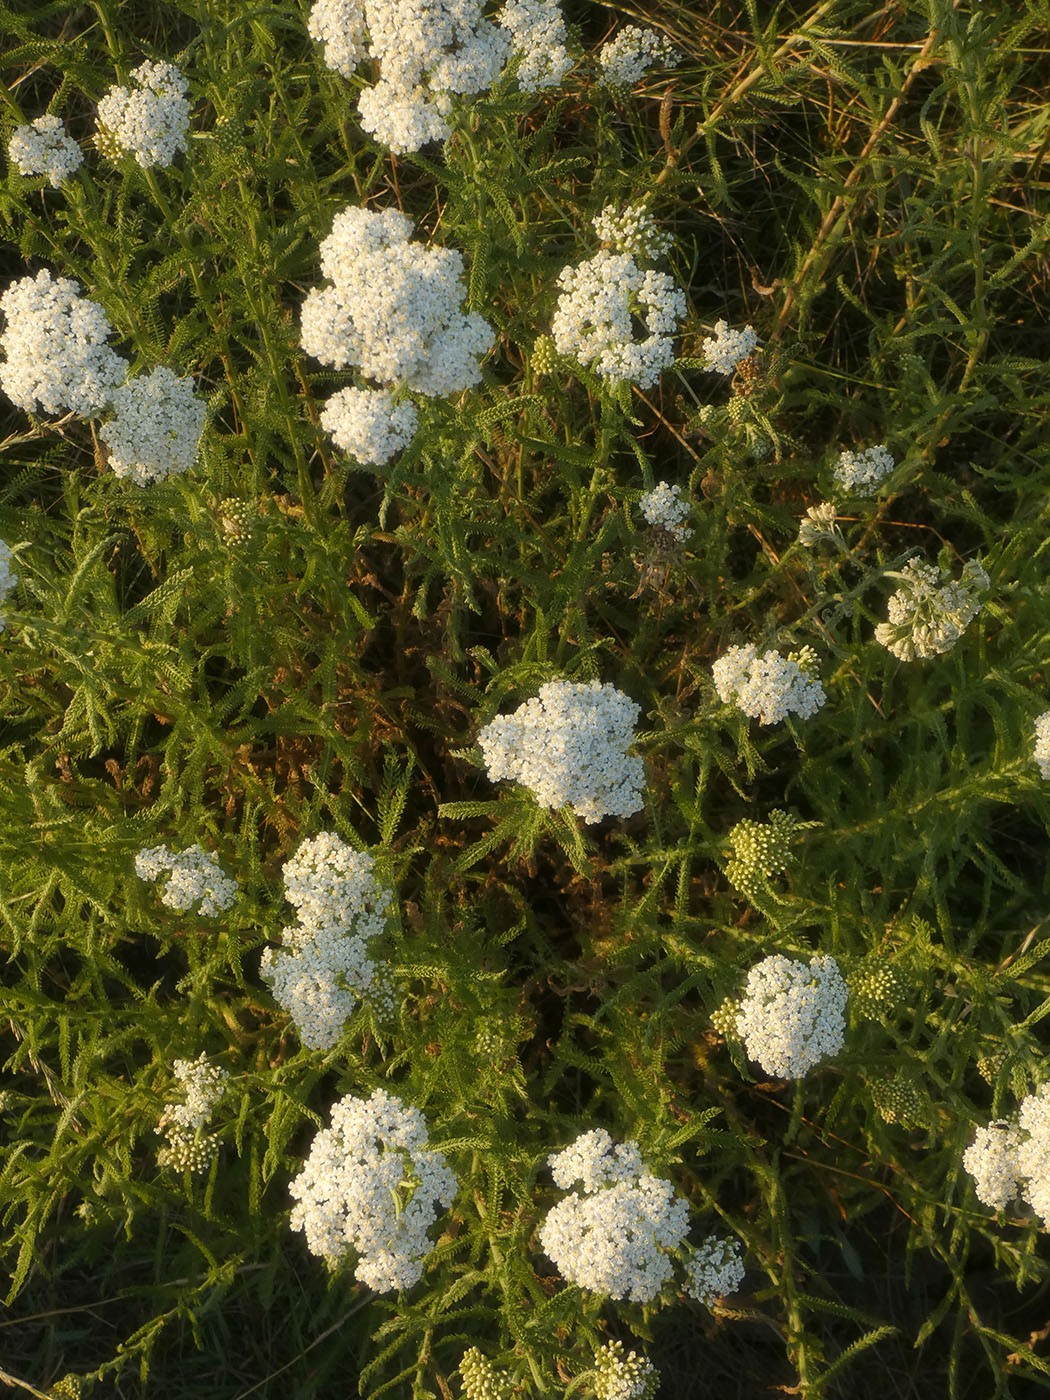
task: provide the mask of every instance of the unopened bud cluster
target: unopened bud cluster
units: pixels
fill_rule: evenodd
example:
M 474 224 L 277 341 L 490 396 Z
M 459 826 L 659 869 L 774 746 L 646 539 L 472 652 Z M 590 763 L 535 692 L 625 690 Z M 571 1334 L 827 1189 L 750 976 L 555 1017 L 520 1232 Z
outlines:
M 513 1400 L 515 1390 L 506 1372 L 497 1369 L 489 1359 L 476 1347 L 471 1347 L 463 1355 L 459 1368 L 463 1386 L 462 1394 L 465 1400 Z
M 633 1350 L 626 1350 L 620 1340 L 612 1340 L 598 1349 L 594 1355 L 595 1367 L 594 1392 L 595 1400 L 651 1400 L 659 1386 L 659 1373 L 648 1359 Z
M 793 835 L 799 824 L 796 818 L 781 810 L 775 809 L 770 812 L 768 823 L 758 823 L 745 819 L 732 828 L 728 837 L 733 853 L 732 859 L 727 862 L 726 873 L 731 882 L 744 892 L 784 871 L 791 857 L 790 844 Z
M 875 1080 L 870 1085 L 872 1101 L 881 1118 L 888 1123 L 899 1123 L 904 1126 L 923 1124 L 926 1116 L 923 1099 L 915 1084 L 899 1073 L 890 1079 Z
M 842 534 L 836 523 L 837 515 L 836 507 L 832 503 L 825 502 L 807 508 L 806 515 L 800 523 L 797 542 L 808 548 L 827 542 L 842 543 Z
M 875 1019 L 891 1013 L 900 1006 L 906 990 L 906 982 L 902 973 L 885 959 L 876 958 L 866 962 L 849 977 L 850 1002 L 855 1012 L 863 1018 Z
M 912 559 L 897 576 L 904 585 L 888 600 L 888 622 L 876 625 L 875 638 L 900 660 L 926 659 L 950 651 L 982 607 L 979 595 L 989 588 L 989 577 L 981 565 L 972 559 L 965 564 L 959 581 L 952 581 L 946 570 Z

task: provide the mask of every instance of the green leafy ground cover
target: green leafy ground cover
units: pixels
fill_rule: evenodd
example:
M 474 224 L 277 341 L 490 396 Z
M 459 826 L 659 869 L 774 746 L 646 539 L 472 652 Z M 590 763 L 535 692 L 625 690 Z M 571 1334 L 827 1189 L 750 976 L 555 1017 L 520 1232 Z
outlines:
M 462 1354 L 477 1345 L 521 1396 L 593 1395 L 594 1348 L 618 1337 L 660 1368 L 664 1395 L 1019 1396 L 1047 1388 L 1047 1250 L 1042 1220 L 1023 1203 L 989 1210 L 960 1161 L 978 1126 L 1012 1115 L 1047 1075 L 1047 785 L 1033 759 L 1033 721 L 1048 707 L 1046 287 L 1049 5 L 853 2 L 565 9 L 584 54 L 632 18 L 659 26 L 685 58 L 616 95 L 584 58 L 555 90 L 523 95 L 512 79 L 457 110 L 450 140 L 396 158 L 361 131 L 349 81 L 325 68 L 298 4 L 7 4 L 1 7 L 3 135 L 47 110 L 63 116 L 87 160 L 59 192 L 8 165 L 0 196 L 3 284 L 47 266 L 103 305 L 134 368 L 192 374 L 210 412 L 195 470 L 143 488 L 113 475 L 94 423 L 0 406 L 0 537 L 16 550 L 0 648 L 0 910 L 3 942 L 0 1233 L 9 1280 L 0 1330 L 1 1378 L 32 1392 L 170 1396 L 460 1396 Z M 320 404 L 353 376 L 323 368 L 300 348 L 300 306 L 322 279 L 317 248 L 347 204 L 404 211 L 420 239 L 464 252 L 468 302 L 497 332 L 476 389 L 420 403 L 420 432 L 389 464 L 362 468 L 319 427 Z M 311 1255 L 289 1224 L 289 1187 L 337 1098 L 384 1087 L 420 1109 L 460 1183 L 419 1285 L 381 1296 Z M 629 1140 L 690 1205 L 694 1242 L 711 1232 L 739 1240 L 747 1271 L 742 1291 L 709 1308 L 668 1287 L 655 1305 L 611 1301 L 564 1282 L 536 1240 L 557 1191 L 546 1158 L 596 1127 Z M 307 1050 L 258 971 L 289 919 L 281 868 L 304 840 L 326 830 L 371 855 L 394 900 L 383 946 L 398 994 L 389 1014 L 359 1005 L 332 1051 Z M 673 365 L 653 388 L 616 388 L 547 345 L 562 268 L 598 251 L 591 220 L 609 203 L 642 202 L 673 240 L 666 266 L 689 298 Z M 644 809 L 593 825 L 486 777 L 478 731 L 556 678 L 610 681 L 639 704 Z M 768 954 L 834 956 L 851 987 L 843 1049 L 796 1081 L 767 1076 L 720 1011 Z M 145 58 L 176 62 L 190 81 L 190 149 L 169 168 L 146 171 L 92 149 L 96 102 Z M 900 662 L 873 636 L 910 557 L 990 575 L 981 613 L 947 654 Z M 813 717 L 764 726 L 717 698 L 710 666 L 732 645 L 815 650 L 827 701 Z M 229 1073 L 211 1168 L 198 1176 L 158 1164 L 158 1118 L 175 1093 L 173 1062 L 203 1053 Z M 230 911 L 210 917 L 172 911 L 134 871 L 135 854 L 158 844 L 211 850 L 241 889 Z M 729 832 L 781 810 L 796 818 L 785 868 L 747 879 Z M 704 369 L 702 343 L 720 319 L 756 328 L 761 348 L 732 381 Z M 880 443 L 898 465 L 870 497 L 834 494 L 839 453 Z M 666 479 L 692 504 L 685 542 L 645 525 L 639 498 Z M 796 538 L 807 506 L 836 500 L 843 543 L 806 548 Z

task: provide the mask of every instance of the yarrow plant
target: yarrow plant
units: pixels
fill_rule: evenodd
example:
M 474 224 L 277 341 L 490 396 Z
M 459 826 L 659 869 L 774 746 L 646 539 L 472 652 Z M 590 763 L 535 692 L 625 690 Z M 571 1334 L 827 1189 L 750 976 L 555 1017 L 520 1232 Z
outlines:
M 1044 1228 L 1050 1228 L 1050 1082 L 1022 1100 L 1015 1121 L 999 1120 L 977 1130 L 974 1141 L 963 1155 L 963 1166 L 973 1178 L 978 1199 L 991 1208 L 1001 1210 L 1020 1195 L 1043 1221 Z
M 520 58 L 516 79 L 522 92 L 535 93 L 557 86 L 572 67 L 574 61 L 568 49 L 568 38 L 560 5 L 554 0 L 510 0 L 496 13 L 496 20 L 509 34 L 514 52 Z
M 629 205 L 621 211 L 615 204 L 608 204 L 593 221 L 594 229 L 600 239 L 609 245 L 614 252 L 627 254 L 633 257 L 657 258 L 666 254 L 670 249 L 672 242 L 670 234 L 658 229 L 652 215 L 641 205 Z
M 734 1293 L 738 1290 L 746 1274 L 739 1241 L 710 1235 L 693 1253 L 686 1266 L 687 1278 L 685 1292 L 709 1308 L 719 1299 Z
M 161 901 L 170 908 L 183 912 L 200 900 L 199 913 L 203 915 L 217 914 L 231 907 L 238 892 L 238 884 L 224 873 L 214 855 L 206 852 L 197 844 L 181 852 L 172 852 L 165 844 L 139 851 L 135 858 L 135 870 L 139 878 L 155 882 L 164 876 L 168 877 L 161 891 Z
M 1044 712 L 1035 720 L 1033 757 L 1039 769 L 1040 774 L 1043 779 L 1050 780 L 1050 710 Z
M 470 1348 L 464 1353 L 459 1366 L 465 1400 L 514 1400 L 515 1388 L 509 1376 L 496 1368 L 488 1358 L 476 1346 Z
M 595 1368 L 594 1390 L 595 1400 L 651 1400 L 659 1387 L 659 1374 L 648 1358 L 632 1350 L 628 1351 L 619 1340 L 613 1340 L 598 1348 L 594 1356 Z
M 807 646 L 785 659 L 771 649 L 759 655 L 756 645 L 733 646 L 711 666 L 716 690 L 723 703 L 734 704 L 747 715 L 764 725 L 778 722 L 792 713 L 803 719 L 810 717 L 825 703 L 826 697 L 820 680 L 811 675 L 817 659 L 814 651 Z
M 79 168 L 84 160 L 79 146 L 69 135 L 61 119 L 55 115 L 45 114 L 35 119 L 32 123 L 17 127 L 11 135 L 8 150 L 9 157 L 23 175 L 45 175 L 53 188 L 59 188 L 65 179 Z
M 145 376 L 137 377 L 113 391 L 110 402 L 114 417 L 100 428 L 99 435 L 109 448 L 108 465 L 115 474 L 141 487 L 189 471 L 196 459 L 207 413 L 206 404 L 195 395 L 193 379 L 177 377 L 171 369 L 161 366 Z
M 0 605 L 12 593 L 17 585 L 17 576 L 12 569 L 11 565 L 15 556 L 10 547 L 4 542 L 0 540 Z M 2 611 L 0 611 L 0 633 L 4 630 L 6 623 Z
M 917 560 L 906 563 L 901 572 L 887 575 L 901 581 L 903 586 L 889 598 L 888 621 L 875 626 L 875 639 L 900 660 L 927 659 L 951 650 L 982 607 L 979 595 L 988 589 L 991 580 L 980 563 L 974 560 L 965 562 L 959 581 L 952 581 L 947 571 Z
M 869 495 L 878 484 L 893 471 L 896 464 L 884 443 L 856 453 L 848 449 L 841 452 L 833 472 L 834 481 L 842 490 L 859 495 Z
M 639 503 L 643 515 L 650 525 L 663 529 L 679 542 L 684 541 L 690 534 L 689 528 L 683 524 L 690 512 L 689 503 L 680 499 L 681 489 L 679 485 L 660 481 L 653 490 L 644 494 Z
M 837 515 L 836 506 L 827 502 L 823 502 L 808 508 L 805 516 L 800 523 L 798 535 L 798 542 L 809 549 L 823 542 L 843 543 L 841 531 L 836 523 Z
M 727 876 L 737 887 L 746 893 L 785 870 L 791 857 L 790 842 L 800 824 L 798 820 L 783 810 L 775 809 L 769 813 L 769 823 L 758 823 L 745 819 L 735 825 L 729 833 L 729 841 L 733 854 L 726 867 Z
M 530 789 L 540 806 L 553 809 L 568 805 L 585 821 L 595 823 L 607 815 L 627 817 L 642 808 L 643 760 L 626 752 L 641 708 L 609 683 L 554 680 L 542 686 L 538 696 L 525 702 L 512 716 L 497 716 L 477 736 L 491 781 L 510 779 Z
M 320 415 L 321 425 L 330 433 L 336 445 L 365 465 L 382 465 L 412 441 L 418 426 L 418 413 L 410 401 L 395 405 L 392 396 L 385 390 L 373 390 L 348 387 L 331 396 Z
M 353 1253 L 358 1257 L 354 1277 L 380 1293 L 408 1289 L 419 1281 L 433 1244 L 426 1234 L 441 1208 L 451 1207 L 459 1185 L 443 1154 L 430 1148 L 426 1121 L 421 1112 L 379 1088 L 367 1100 L 344 1095 L 332 1108 L 330 1127 L 318 1131 L 302 1170 L 289 1186 L 294 1202 L 290 1219 L 292 1229 L 304 1232 L 311 1253 L 323 1257 L 334 1270 Z
M 98 144 L 103 153 L 112 154 L 131 153 L 142 168 L 170 166 L 176 154 L 187 150 L 190 107 L 185 95 L 189 83 L 172 63 L 146 61 L 132 72 L 130 80 L 138 86 L 135 90 L 119 85 L 112 86 L 98 103 Z
M 749 1057 L 758 1062 L 766 1073 L 782 1078 L 798 1078 L 843 1047 L 845 1025 L 844 1016 L 849 991 L 835 959 L 828 955 L 816 956 L 807 964 L 775 954 L 761 961 L 749 972 L 745 994 L 736 1018 L 736 1029 L 746 1047 Z
M 598 53 L 599 70 L 606 83 L 612 88 L 624 88 L 634 86 L 654 67 L 675 67 L 681 60 L 681 55 L 664 35 L 635 25 L 627 25 L 602 46 Z
M 715 323 L 715 335 L 704 340 L 701 347 L 705 353 L 708 369 L 726 376 L 732 376 L 739 365 L 753 353 L 758 344 L 757 332 L 749 324 L 741 329 L 731 329 L 726 320 L 722 319 Z
M 169 1165 L 176 1171 L 202 1172 L 207 1169 L 217 1149 L 218 1135 L 203 1133 L 215 1107 L 225 1094 L 229 1075 L 223 1068 L 209 1064 L 206 1054 L 202 1052 L 195 1061 L 176 1059 L 172 1065 L 176 1079 L 185 1093 L 185 1101 L 166 1104 L 158 1125 L 158 1131 L 168 1142 L 157 1157 L 159 1165 Z

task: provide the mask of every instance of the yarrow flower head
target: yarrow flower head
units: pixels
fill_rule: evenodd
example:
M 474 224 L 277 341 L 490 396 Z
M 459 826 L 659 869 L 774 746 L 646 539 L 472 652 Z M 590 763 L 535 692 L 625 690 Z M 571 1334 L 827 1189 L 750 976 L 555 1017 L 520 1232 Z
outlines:
M 320 416 L 321 425 L 331 434 L 335 444 L 365 465 L 382 465 L 411 441 L 418 427 L 418 414 L 413 404 L 407 401 L 395 406 L 389 391 L 348 387 L 339 391 L 328 400 Z
M 914 559 L 908 562 L 900 573 L 892 575 L 904 584 L 888 601 L 888 622 L 876 625 L 875 638 L 900 660 L 926 659 L 950 651 L 982 607 L 979 594 L 988 589 L 990 581 L 986 572 L 977 561 L 966 561 L 959 582 L 954 582 L 946 571 Z
M 175 1060 L 172 1068 L 180 1086 L 185 1092 L 185 1102 L 167 1104 L 158 1123 L 158 1130 L 167 1140 L 167 1145 L 158 1156 L 159 1165 L 169 1165 L 178 1171 L 205 1171 L 216 1151 L 218 1136 L 203 1133 L 214 1108 L 224 1095 L 229 1074 L 223 1069 L 208 1064 L 207 1056 L 202 1052 L 195 1061 Z
M 183 913 L 199 900 L 201 915 L 215 914 L 232 907 L 238 891 L 237 883 L 225 875 L 214 855 L 204 851 L 200 845 L 195 844 L 181 853 L 173 852 L 165 844 L 142 850 L 135 857 L 135 873 L 144 880 L 156 881 L 165 875 L 169 877 L 161 893 L 162 903 Z
M 598 53 L 598 65 L 605 82 L 612 88 L 631 87 L 640 81 L 651 68 L 658 67 L 675 67 L 683 57 L 663 34 L 633 25 L 627 25 L 602 46 Z
M 870 495 L 879 483 L 893 471 L 896 464 L 884 443 L 856 453 L 846 449 L 841 453 L 833 472 L 834 481 L 843 490 L 859 495 Z
M 811 717 L 825 702 L 826 696 L 820 681 L 809 674 L 816 664 L 816 654 L 807 646 L 785 659 L 772 649 L 759 656 L 756 646 L 733 646 L 711 666 L 716 690 L 723 703 L 735 704 L 746 714 L 764 724 L 776 723 L 792 713 L 801 718 Z
M 133 91 L 118 84 L 110 89 L 98 103 L 98 145 L 106 152 L 124 152 L 132 154 L 142 168 L 170 165 L 178 152 L 187 150 L 190 107 L 184 95 L 189 84 L 176 67 L 168 63 L 147 61 L 134 70 L 130 79 L 139 86 Z
M 562 289 L 552 321 L 552 333 L 558 353 L 572 356 L 612 383 L 633 382 L 644 388 L 656 384 L 661 371 L 673 365 L 672 339 L 679 321 L 687 314 L 685 296 L 667 273 L 640 269 L 632 255 L 603 250 L 578 265 L 564 267 L 556 279 Z M 644 324 L 649 335 L 636 342 L 633 324 L 635 317 Z
M 126 362 L 104 342 L 114 331 L 101 305 L 80 295 L 80 285 L 71 279 L 54 279 L 46 268 L 35 276 L 13 282 L 0 300 L 8 324 L 0 342 L 7 358 L 0 368 L 0 387 L 14 403 L 28 412 L 57 413 L 67 409 L 86 418 L 98 414 L 128 370 Z
M 533 93 L 556 86 L 574 64 L 567 48 L 568 39 L 563 15 L 557 0 L 509 0 L 495 15 L 497 23 L 509 34 L 514 52 L 521 56 L 516 78 L 522 92 Z
M 514 1400 L 516 1391 L 507 1372 L 498 1370 L 486 1356 L 476 1347 L 471 1347 L 464 1353 L 459 1368 L 463 1386 L 464 1400 Z
M 370 945 L 383 931 L 393 895 L 377 883 L 373 875 L 374 861 L 368 854 L 354 851 L 333 833 L 326 832 L 306 841 L 284 867 L 285 894 L 298 911 L 299 923 L 282 930 L 283 950 L 266 949 L 259 969 L 277 1001 L 294 1021 L 303 1044 L 309 1049 L 328 1050 L 338 1042 L 345 1023 L 360 1000 L 366 999 L 381 1012 L 392 1005 L 393 992 L 385 965 L 375 960 Z
M 978 1129 L 973 1142 L 963 1155 L 963 1166 L 974 1179 L 976 1195 L 982 1203 L 999 1211 L 1020 1195 L 1042 1219 L 1045 1228 L 1050 1228 L 1050 1082 L 1022 1100 L 1016 1120 L 996 1120 L 987 1127 Z
M 620 1340 L 611 1340 L 595 1352 L 595 1371 L 594 1390 L 595 1400 L 651 1400 L 659 1387 L 659 1373 L 648 1359 L 632 1350 L 626 1351 Z
M 827 501 L 807 508 L 806 515 L 799 524 L 798 542 L 805 547 L 810 548 L 827 541 L 842 545 L 842 534 L 836 523 L 837 513 L 835 506 Z
M 697 1249 L 688 1262 L 685 1292 L 709 1308 L 719 1299 L 737 1291 L 744 1279 L 745 1271 L 739 1241 L 710 1236 Z
M 598 237 L 616 253 L 625 253 L 635 258 L 657 258 L 667 253 L 671 245 L 671 235 L 658 229 L 652 217 L 643 205 L 629 205 L 621 213 L 614 204 L 608 204 L 592 222 Z
M 641 708 L 609 683 L 552 681 L 541 687 L 538 697 L 526 701 L 512 716 L 498 716 L 477 736 L 491 781 L 510 779 L 530 789 L 540 806 L 553 809 L 569 805 L 586 822 L 597 822 L 607 815 L 626 817 L 641 809 L 644 768 L 641 758 L 626 753 Z
M 1050 709 L 1040 715 L 1035 722 L 1035 727 L 1033 756 L 1043 779 L 1050 779 Z
M 725 320 L 721 319 L 715 323 L 715 335 L 704 340 L 701 345 L 707 360 L 706 369 L 728 376 L 732 376 L 739 364 L 750 357 L 758 344 L 757 334 L 752 326 L 747 325 L 741 330 L 731 329 Z
M 668 1253 L 680 1247 L 688 1230 L 688 1205 L 674 1193 L 673 1183 L 653 1176 L 641 1161 L 637 1143 L 628 1142 L 611 1152 L 608 1137 L 600 1133 L 585 1134 L 565 1153 L 554 1154 L 548 1159 L 558 1184 L 581 1179 L 585 1193 L 572 1192 L 550 1210 L 539 1232 L 540 1245 L 566 1281 L 616 1300 L 653 1301 L 670 1277 L 673 1265 Z
M 66 177 L 76 171 L 84 160 L 78 144 L 68 135 L 61 118 L 49 114 L 38 117 L 30 124 L 17 127 L 11 137 L 8 149 L 9 157 L 23 175 L 45 175 L 52 187 L 58 188 Z
M 0 603 L 2 603 L 15 588 L 17 584 L 17 575 L 13 572 L 11 565 L 15 554 L 5 542 L 0 541 Z M 0 612 L 0 632 L 4 631 L 5 621 L 2 612 Z
M 680 499 L 681 489 L 678 484 L 671 485 L 661 480 L 653 490 L 644 494 L 639 502 L 642 513 L 649 524 L 667 531 L 675 540 L 680 542 L 686 539 L 691 532 L 682 522 L 689 516 L 690 504 Z
M 305 1232 L 308 1248 L 336 1269 L 352 1251 L 358 1254 L 354 1277 L 379 1293 L 411 1288 L 421 1278 L 426 1258 L 434 1246 L 426 1233 L 437 1217 L 437 1207 L 451 1207 L 459 1186 L 443 1155 L 430 1148 L 426 1122 L 417 1108 L 405 1106 L 400 1099 L 378 1089 L 366 1100 L 347 1095 L 333 1106 L 330 1128 L 318 1131 L 303 1169 L 291 1184 L 291 1228 Z
M 134 378 L 113 392 L 110 400 L 115 416 L 100 428 L 99 434 L 109 449 L 108 465 L 115 474 L 142 486 L 187 472 L 195 463 L 206 417 L 206 404 L 195 395 L 193 379 L 177 377 L 171 369 L 161 366 L 144 376 Z
M 828 955 L 816 956 L 807 964 L 774 954 L 751 969 L 735 1026 L 751 1059 L 757 1061 L 768 1074 L 783 1078 L 800 1077 L 826 1057 L 836 1054 L 843 1046 L 848 989 L 834 958 Z

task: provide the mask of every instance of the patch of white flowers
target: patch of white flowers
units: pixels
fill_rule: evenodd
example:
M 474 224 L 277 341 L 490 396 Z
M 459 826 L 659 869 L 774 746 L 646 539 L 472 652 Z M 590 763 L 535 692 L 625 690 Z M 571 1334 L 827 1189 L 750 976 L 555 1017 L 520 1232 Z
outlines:
M 701 347 L 706 355 L 706 369 L 728 376 L 732 376 L 738 365 L 752 354 L 758 343 L 757 333 L 749 324 L 741 329 L 731 329 L 723 318 L 715 323 L 715 335 L 704 339 Z
M 739 1241 L 712 1236 L 704 1240 L 687 1263 L 687 1280 L 685 1292 L 709 1308 L 717 1300 L 737 1291 L 746 1276 Z
M 337 392 L 328 400 L 320 415 L 320 423 L 331 435 L 336 445 L 365 465 L 382 465 L 412 440 L 418 425 L 418 413 L 410 401 L 395 405 L 389 391 L 348 387 Z
M 978 595 L 989 588 L 989 576 L 977 561 L 967 561 L 957 582 L 944 570 L 920 561 L 908 561 L 900 573 L 888 575 L 900 580 L 903 585 L 888 601 L 888 621 L 875 627 L 875 638 L 900 660 L 926 659 L 951 650 L 982 606 Z
M 569 1283 L 616 1300 L 653 1301 L 671 1276 L 673 1264 L 669 1253 L 681 1245 L 688 1230 L 688 1205 L 674 1193 L 673 1183 L 653 1176 L 641 1161 L 637 1143 L 629 1142 L 613 1152 L 606 1134 L 587 1133 L 565 1152 L 548 1157 L 558 1185 L 565 1187 L 580 1180 L 584 1194 L 573 1191 L 551 1209 L 539 1231 L 540 1246 Z
M 375 882 L 372 856 L 352 850 L 335 833 L 325 832 L 305 841 L 283 868 L 286 898 L 297 908 L 299 923 L 282 930 L 283 950 L 265 949 L 260 966 L 261 976 L 270 983 L 274 997 L 295 1023 L 303 1045 L 312 1050 L 328 1050 L 338 1042 L 344 1025 L 360 999 L 368 999 L 381 1010 L 390 1006 L 393 996 L 386 968 L 369 955 L 369 942 L 383 932 L 393 895 Z
M 687 309 L 685 297 L 669 275 L 652 269 L 642 270 L 630 254 L 602 250 L 578 265 L 564 267 L 556 279 L 562 289 L 552 322 L 552 333 L 558 353 L 572 356 L 612 383 L 632 382 L 644 388 L 655 384 L 661 372 L 673 364 L 672 338 Z M 633 318 L 642 321 L 649 335 L 637 342 L 634 338 Z
M 437 1217 L 437 1205 L 447 1209 L 455 1199 L 459 1183 L 441 1153 L 430 1149 L 426 1121 L 421 1112 L 379 1088 L 366 1100 L 347 1095 L 333 1106 L 330 1128 L 318 1131 L 303 1169 L 291 1184 L 291 1228 L 305 1232 L 308 1248 L 336 1268 L 352 1250 L 359 1256 L 354 1277 L 379 1293 L 410 1288 L 419 1280 L 433 1244 L 426 1232 Z
M 192 377 L 179 378 L 170 368 L 160 366 L 147 375 L 134 378 L 112 392 L 111 401 L 114 417 L 100 428 L 99 434 L 109 449 L 108 465 L 118 477 L 129 479 L 141 487 L 190 470 L 195 462 L 207 412 L 205 403 L 195 395 Z
M 497 23 L 509 34 L 514 52 L 521 55 L 517 75 L 519 85 L 523 92 L 534 93 L 557 85 L 574 63 L 567 49 L 567 35 L 563 16 L 557 0 L 508 0 L 495 16 Z
M 50 114 L 37 117 L 32 123 L 17 127 L 11 135 L 8 150 L 9 157 L 23 175 L 45 175 L 53 188 L 58 188 L 66 177 L 75 172 L 83 162 L 83 155 L 77 143 L 69 136 L 61 119 Z
M 166 1104 L 158 1124 L 158 1130 L 167 1140 L 167 1145 L 158 1155 L 159 1165 L 169 1165 L 177 1171 L 201 1172 L 206 1169 L 214 1155 L 218 1140 L 217 1135 L 203 1134 L 214 1108 L 224 1095 L 228 1076 L 226 1070 L 208 1064 L 206 1055 L 202 1052 L 195 1061 L 175 1060 L 173 1066 L 175 1076 L 185 1093 L 185 1102 Z
M 841 532 L 836 523 L 837 517 L 836 507 L 832 503 L 822 502 L 815 506 L 808 507 L 805 516 L 800 523 L 798 535 L 798 542 L 807 548 L 811 548 L 823 542 L 843 543 Z
M 172 852 L 165 844 L 142 850 L 135 856 L 135 870 L 139 878 L 154 882 L 167 874 L 168 878 L 161 892 L 161 900 L 168 907 L 184 912 L 200 899 L 199 913 L 203 915 L 217 914 L 232 906 L 238 891 L 238 884 L 224 873 L 214 855 L 205 852 L 198 843 L 181 852 Z
M 977 1131 L 974 1141 L 963 1155 L 963 1166 L 974 1179 L 976 1194 L 983 1204 L 998 1210 L 1020 1195 L 1042 1219 L 1045 1228 L 1050 1228 L 1050 1082 L 1021 1101 L 1016 1121 L 998 1120 Z
M 127 363 L 104 342 L 114 331 L 101 305 L 82 296 L 78 282 L 65 278 L 54 279 L 45 267 L 34 277 L 26 277 L 11 284 L 0 300 L 0 307 L 8 322 L 0 343 L 7 360 L 0 368 L 0 387 L 15 404 L 29 412 L 59 413 L 67 409 L 86 418 L 98 414 L 127 372 Z
M 637 83 L 652 67 L 673 67 L 681 61 L 681 55 L 664 35 L 635 25 L 628 25 L 602 46 L 598 53 L 598 65 L 605 82 L 611 87 L 630 87 Z
M 896 464 L 885 444 L 880 444 L 856 453 L 846 449 L 841 453 L 833 472 L 834 481 L 841 489 L 861 495 L 870 494 L 880 482 L 892 472 Z
M 605 206 L 600 214 L 593 219 L 593 226 L 599 238 L 615 252 L 628 254 L 634 257 L 656 258 L 669 252 L 672 241 L 670 235 L 658 229 L 652 217 L 642 205 L 629 205 L 621 213 L 615 204 Z
M 651 1400 L 659 1386 L 659 1373 L 648 1359 L 632 1350 L 626 1351 L 619 1340 L 612 1340 L 598 1349 L 595 1358 L 594 1400 Z
M 358 109 L 363 128 L 397 155 L 413 152 L 432 141 L 447 139 L 452 132 L 447 120 L 452 108 L 452 96 L 476 94 L 488 88 L 504 68 L 511 46 L 511 34 L 482 15 L 483 0 L 431 0 L 427 5 L 407 5 L 401 0 L 317 0 L 310 12 L 307 26 L 311 37 L 324 45 L 325 64 L 349 79 L 364 59 L 377 61 L 381 76 L 376 84 L 359 92 Z
M 681 487 L 661 481 L 653 490 L 644 494 L 639 503 L 643 515 L 650 525 L 664 529 L 678 542 L 685 540 L 691 532 L 682 522 L 689 516 L 690 504 L 680 499 Z
M 771 649 L 759 656 L 756 645 L 732 647 L 711 666 L 716 690 L 723 703 L 734 704 L 746 714 L 764 724 L 776 723 L 792 713 L 801 718 L 811 717 L 826 702 L 826 696 L 820 680 L 810 674 L 817 661 L 815 652 L 807 646 L 785 659 Z
M 610 684 L 594 680 L 583 684 L 557 680 L 543 684 L 537 697 L 527 701 L 511 716 L 498 716 L 477 736 L 491 781 L 510 779 L 528 788 L 542 807 L 556 809 L 568 805 L 587 822 L 597 822 L 607 815 L 627 817 L 642 808 L 643 760 L 626 752 L 641 708 Z
M 118 151 L 132 154 L 142 168 L 170 165 L 178 152 L 187 150 L 190 107 L 184 95 L 188 86 L 186 79 L 176 67 L 168 63 L 147 61 L 134 70 L 130 77 L 137 87 L 134 91 L 120 85 L 113 86 L 98 103 L 98 144 L 104 152 Z
M 844 1014 L 849 991 L 834 958 L 828 955 L 816 956 L 807 964 L 774 954 L 751 969 L 736 1020 L 736 1029 L 746 1047 L 749 1057 L 759 1063 L 766 1073 L 782 1078 L 797 1078 L 842 1048 L 845 1028 Z
M 1039 768 L 1040 774 L 1043 779 L 1050 779 L 1050 709 L 1039 716 L 1035 719 L 1033 757 Z
M 17 575 L 13 572 L 11 565 L 15 554 L 5 542 L 0 541 L 0 603 L 6 600 L 7 596 L 14 590 L 17 584 Z M 5 629 L 5 619 L 0 611 L 0 633 Z

